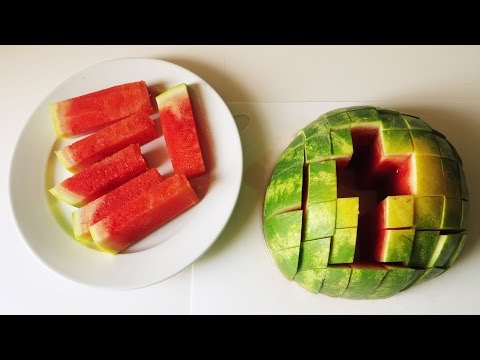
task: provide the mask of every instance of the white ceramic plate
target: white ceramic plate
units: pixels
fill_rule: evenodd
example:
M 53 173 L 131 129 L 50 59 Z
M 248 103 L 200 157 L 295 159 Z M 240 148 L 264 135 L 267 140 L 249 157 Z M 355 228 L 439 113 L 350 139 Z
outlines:
M 147 286 L 169 278 L 186 267 L 203 254 L 215 241 L 225 226 L 233 210 L 240 189 L 243 166 L 241 143 L 235 122 L 227 106 L 213 88 L 195 74 L 177 65 L 159 60 L 140 58 L 124 58 L 100 63 L 81 71 L 57 87 L 36 109 L 24 128 L 16 145 L 10 170 L 10 195 L 13 212 L 19 231 L 31 251 L 44 265 L 67 278 L 82 283 L 94 286 L 115 289 L 129 289 Z M 52 152 L 70 142 L 57 140 L 49 110 L 50 103 L 119 84 L 143 79 L 154 93 L 183 82 L 189 84 L 199 129 L 204 140 L 203 149 L 209 173 L 191 184 L 205 194 L 198 204 L 131 247 L 124 253 L 113 256 L 86 247 L 74 240 L 70 222 L 71 214 L 74 208 L 55 199 L 47 190 L 70 175 L 61 165 Z M 172 169 L 162 136 L 153 142 L 142 147 L 142 152 L 150 166 L 158 168 L 162 175 L 171 173 Z

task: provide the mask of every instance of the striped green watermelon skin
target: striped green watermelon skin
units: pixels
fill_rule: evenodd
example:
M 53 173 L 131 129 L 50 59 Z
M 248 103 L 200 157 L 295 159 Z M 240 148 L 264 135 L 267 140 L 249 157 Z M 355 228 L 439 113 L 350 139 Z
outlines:
M 282 254 L 289 254 L 276 262 L 283 274 L 311 292 L 353 299 L 373 299 L 386 298 L 441 275 L 452 266 L 460 253 L 467 237 L 469 195 L 462 160 L 453 145 L 442 134 L 418 117 L 392 110 L 368 106 L 359 106 L 333 110 L 323 115 L 302 129 L 280 157 L 266 191 L 263 214 L 265 239 L 275 260 Z M 332 187 L 332 178 L 338 188 L 338 174 L 345 168 L 355 168 L 359 186 L 375 188 L 379 197 L 377 207 L 359 216 L 358 203 L 354 197 L 346 198 Z M 333 225 L 327 220 L 330 215 L 310 210 L 316 208 L 327 209 L 335 219 Z M 312 261 L 307 269 L 301 259 L 314 259 L 320 253 L 323 260 Z M 337 164 L 335 171 L 326 165 L 334 160 Z M 338 202 L 337 206 L 326 206 L 330 201 Z M 314 241 L 317 246 L 303 246 Z M 293 242 L 293 234 L 300 239 Z M 297 168 L 304 166 L 303 174 Z

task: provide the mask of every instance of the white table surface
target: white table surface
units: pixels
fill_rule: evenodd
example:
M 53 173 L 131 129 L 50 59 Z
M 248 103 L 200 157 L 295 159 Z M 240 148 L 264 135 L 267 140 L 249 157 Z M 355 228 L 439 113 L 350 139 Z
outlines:
M 480 284 L 476 274 L 480 271 L 479 190 L 480 170 L 478 164 L 480 153 L 480 46 L 296 46 L 292 47 L 248 46 L 0 46 L 0 189 L 0 228 L 3 232 L 0 256 L 0 313 L 261 313 L 480 313 Z M 94 289 L 68 281 L 44 268 L 28 251 L 16 231 L 8 201 L 8 178 L 11 155 L 20 131 L 38 103 L 56 86 L 66 78 L 89 65 L 109 59 L 132 56 L 157 58 L 173 62 L 192 70 L 212 85 L 229 105 L 239 125 L 244 151 L 244 180 L 238 204 L 225 231 L 210 250 L 191 266 L 171 279 L 147 288 L 122 292 Z M 313 295 L 284 279 L 273 263 L 264 244 L 261 226 L 261 203 L 271 167 L 297 130 L 328 109 L 358 103 L 380 105 L 421 115 L 450 138 L 462 155 L 470 188 L 471 208 L 470 238 L 455 267 L 440 278 L 387 300 L 375 301 L 352 301 Z

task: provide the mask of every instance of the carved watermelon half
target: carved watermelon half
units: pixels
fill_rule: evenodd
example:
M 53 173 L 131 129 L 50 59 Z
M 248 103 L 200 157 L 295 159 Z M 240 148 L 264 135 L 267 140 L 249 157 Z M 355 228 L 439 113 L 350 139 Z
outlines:
M 385 298 L 438 276 L 451 267 L 465 243 L 469 208 L 469 195 L 461 158 L 453 146 L 444 136 L 418 117 L 371 106 L 361 106 L 333 110 L 323 115 L 300 131 L 281 156 L 275 167 L 265 194 L 263 221 L 266 244 L 276 264 L 287 279 L 294 280 L 310 292 L 354 299 L 368 299 Z

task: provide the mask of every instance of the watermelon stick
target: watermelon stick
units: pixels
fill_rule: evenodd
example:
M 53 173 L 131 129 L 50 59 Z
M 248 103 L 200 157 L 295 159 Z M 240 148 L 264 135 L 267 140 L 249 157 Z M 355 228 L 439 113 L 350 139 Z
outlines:
M 91 242 L 92 240 L 89 230 L 90 226 L 96 223 L 138 196 L 142 193 L 148 191 L 154 186 L 160 183 L 163 179 L 157 169 L 151 169 L 146 172 L 136 177 L 108 193 L 82 207 L 72 213 L 72 222 L 75 238 L 83 242 Z
M 133 144 L 120 151 L 96 163 L 65 180 L 48 191 L 59 199 L 77 207 L 82 206 L 109 192 L 119 186 L 147 170 L 147 165 L 141 153 L 139 144 Z
M 158 133 L 152 120 L 145 114 L 139 113 L 128 117 L 80 140 L 55 152 L 60 161 L 69 171 L 76 172 L 85 168 L 104 158 L 113 154 L 131 144 L 137 143 L 143 145 L 158 137 Z
M 98 130 L 114 122 L 118 121 L 138 112 L 142 112 L 148 115 L 153 114 L 153 109 L 148 88 L 144 81 L 139 81 L 115 86 L 80 96 L 68 99 L 55 103 L 50 106 L 56 133 L 58 137 L 67 138 L 87 134 Z
M 95 243 L 99 248 L 111 254 L 116 254 L 144 237 L 162 225 L 180 214 L 198 202 L 198 198 L 184 174 L 177 174 L 160 183 L 129 202 L 99 222 L 89 227 L 90 232 Z
M 206 171 L 196 128 L 194 115 L 186 84 L 180 84 L 157 96 L 156 101 L 158 106 L 163 133 L 173 167 L 176 173 L 182 173 L 189 177 L 197 176 L 202 174 Z

